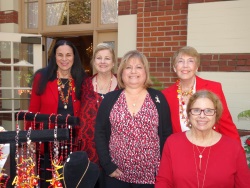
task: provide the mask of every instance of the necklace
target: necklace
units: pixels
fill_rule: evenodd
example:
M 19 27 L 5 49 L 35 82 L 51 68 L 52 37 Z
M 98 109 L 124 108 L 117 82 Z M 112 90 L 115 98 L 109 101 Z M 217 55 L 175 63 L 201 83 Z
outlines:
M 103 87 L 100 87 L 98 85 L 97 75 L 99 74 L 96 74 L 95 78 L 96 80 L 95 79 L 96 88 L 96 92 L 98 92 L 98 87 L 99 87 L 99 90 L 104 92 L 101 93 L 102 100 L 103 98 L 104 100 L 104 95 L 106 90 L 107 92 L 106 93 L 110 92 L 111 91 L 112 81 L 113 75 L 111 72 L 111 77 L 108 92 L 107 89 L 108 85 L 107 85 L 104 87 L 102 88 L 104 89 L 100 89 Z M 99 102 L 98 100 L 97 102 Z
M 196 146 L 196 147 L 199 153 L 199 160 L 200 158 L 199 163 L 199 169 L 201 172 L 201 162 L 203 157 L 202 153 L 205 151 L 206 147 L 205 146 L 201 152 L 200 151 L 197 145 Z
M 65 111 L 66 110 L 68 106 L 68 102 L 70 94 L 71 94 L 72 88 L 72 80 L 73 80 L 71 76 L 64 84 L 61 79 L 60 77 L 59 79 L 59 73 L 57 70 L 57 80 L 58 90 L 60 97 L 60 98 L 63 103 Z M 69 81 L 69 85 L 66 96 L 64 96 L 64 91 L 62 90 L 66 87 L 65 86 Z
M 131 100 L 134 99 L 136 100 L 133 100 L 132 104 L 133 110 L 132 115 L 134 118 L 136 111 L 137 104 L 139 97 L 142 95 L 140 95 L 144 90 L 143 88 L 140 92 L 135 95 L 134 96 L 130 94 L 129 95 L 127 91 L 126 94 L 127 92 L 127 97 L 129 97 Z M 133 96 L 132 98 L 128 96 Z
M 80 179 L 79 182 L 78 182 L 76 187 L 74 188 L 78 188 L 78 186 L 79 186 L 87 171 L 89 167 L 90 161 L 88 158 L 88 163 L 86 169 Z M 63 180 L 65 187 L 66 188 L 67 188 L 65 181 L 65 168 L 67 161 L 64 165 L 63 170 Z
M 185 101 L 184 97 L 188 97 L 193 95 L 193 87 L 195 86 L 192 86 L 190 90 L 186 92 L 183 92 L 181 88 L 180 80 L 178 79 L 176 82 L 178 88 L 177 89 L 177 97 L 179 101 L 179 111 L 181 119 L 183 119 L 185 124 L 187 124 L 188 120 L 187 122 L 187 115 L 185 110 L 187 101 Z

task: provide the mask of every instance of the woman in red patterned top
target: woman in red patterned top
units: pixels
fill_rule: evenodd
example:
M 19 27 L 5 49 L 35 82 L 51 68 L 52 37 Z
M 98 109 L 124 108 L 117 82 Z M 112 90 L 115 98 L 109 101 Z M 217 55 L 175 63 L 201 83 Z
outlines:
M 99 164 L 97 153 L 95 147 L 94 138 L 94 134 L 95 128 L 94 128 L 97 112 L 101 102 L 107 93 L 116 89 L 118 89 L 116 76 L 114 75 L 113 70 L 115 63 L 115 54 L 113 48 L 109 44 L 105 43 L 101 43 L 97 45 L 97 46 L 94 52 L 91 62 L 93 66 L 97 73 L 90 77 L 86 79 L 82 86 L 81 106 L 79 114 L 80 124 L 79 128 L 76 128 L 76 143 L 77 147 L 76 150 L 81 151 L 86 151 L 89 157 L 90 161 Z M 98 179 L 98 184 L 100 184 Z M 99 187 L 102 185 L 98 186 L 95 187 Z
M 148 61 L 146 57 L 138 51 L 134 50 L 129 52 L 124 55 L 119 66 L 117 75 L 118 83 L 121 89 L 107 94 L 101 104 L 97 114 L 95 130 L 95 141 L 100 163 L 106 174 L 105 179 L 105 184 L 107 188 L 133 188 L 137 187 L 144 188 L 153 188 L 154 186 L 156 173 L 158 170 L 162 148 L 166 139 L 172 132 L 172 128 L 170 116 L 170 110 L 167 102 L 161 91 L 150 88 L 152 83 L 150 79 Z

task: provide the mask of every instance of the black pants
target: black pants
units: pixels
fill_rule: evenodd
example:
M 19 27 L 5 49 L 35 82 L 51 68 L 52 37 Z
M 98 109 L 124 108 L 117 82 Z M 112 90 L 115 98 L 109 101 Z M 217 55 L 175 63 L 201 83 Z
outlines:
M 117 178 L 112 178 L 106 175 L 105 178 L 105 180 L 106 188 L 154 188 L 154 184 L 137 184 L 124 182 L 116 179 Z
M 105 172 L 102 170 L 100 170 L 99 178 L 98 179 L 94 187 L 95 188 L 106 188 L 105 185 Z

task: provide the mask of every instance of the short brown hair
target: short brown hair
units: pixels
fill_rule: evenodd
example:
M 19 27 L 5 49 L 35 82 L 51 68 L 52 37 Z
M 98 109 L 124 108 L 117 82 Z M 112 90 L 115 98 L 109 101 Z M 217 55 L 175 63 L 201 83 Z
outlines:
M 118 84 L 120 88 L 125 88 L 124 81 L 123 83 L 122 77 L 123 71 L 125 68 L 128 62 L 131 58 L 137 58 L 141 61 L 144 66 L 146 74 L 146 80 L 144 84 L 145 88 L 151 87 L 152 83 L 149 73 L 149 63 L 145 55 L 136 50 L 131 50 L 133 51 L 128 51 L 122 58 L 118 68 L 117 74 L 117 78 Z
M 178 60 L 181 55 L 188 55 L 194 58 L 195 60 L 195 62 L 198 68 L 200 65 L 200 55 L 197 50 L 193 47 L 189 46 L 184 46 L 186 47 L 183 47 L 176 51 L 173 56 L 172 59 L 173 66 L 175 66 L 175 64 L 176 64 Z
M 223 107 L 221 102 L 218 96 L 214 93 L 210 91 L 206 90 L 201 90 L 199 91 L 198 91 L 190 97 L 189 102 L 188 101 L 186 112 L 187 110 L 188 119 L 190 116 L 190 110 L 195 102 L 200 98 L 206 98 L 210 100 L 211 100 L 214 105 L 216 112 L 216 121 L 217 123 L 221 116 L 223 111 Z

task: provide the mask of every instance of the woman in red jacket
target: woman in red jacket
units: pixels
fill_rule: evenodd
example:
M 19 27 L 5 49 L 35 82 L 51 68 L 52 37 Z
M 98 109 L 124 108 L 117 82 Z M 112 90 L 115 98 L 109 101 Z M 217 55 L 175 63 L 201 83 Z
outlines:
M 166 98 L 170 106 L 172 123 L 174 133 L 189 130 L 187 122 L 187 118 L 186 107 L 190 97 L 198 90 L 208 90 L 213 92 L 218 95 L 222 103 L 224 109 L 221 117 L 219 121 L 215 124 L 214 129 L 217 131 L 240 141 L 239 135 L 236 128 L 235 124 L 233 123 L 231 115 L 229 111 L 223 91 L 220 83 L 208 80 L 205 80 L 197 76 L 196 76 L 200 63 L 200 56 L 196 49 L 192 47 L 187 46 L 180 49 L 174 54 L 173 59 L 173 68 L 179 79 L 176 82 L 176 83 L 162 91 Z
M 84 70 L 82 66 L 80 58 L 76 48 L 70 41 L 60 40 L 55 44 L 48 66 L 37 71 L 35 74 L 32 90 L 31 98 L 30 102 L 29 111 L 34 113 L 39 112 L 42 114 L 60 114 L 65 115 L 69 114 L 73 116 L 78 116 L 80 106 L 81 88 L 82 82 L 85 76 Z

